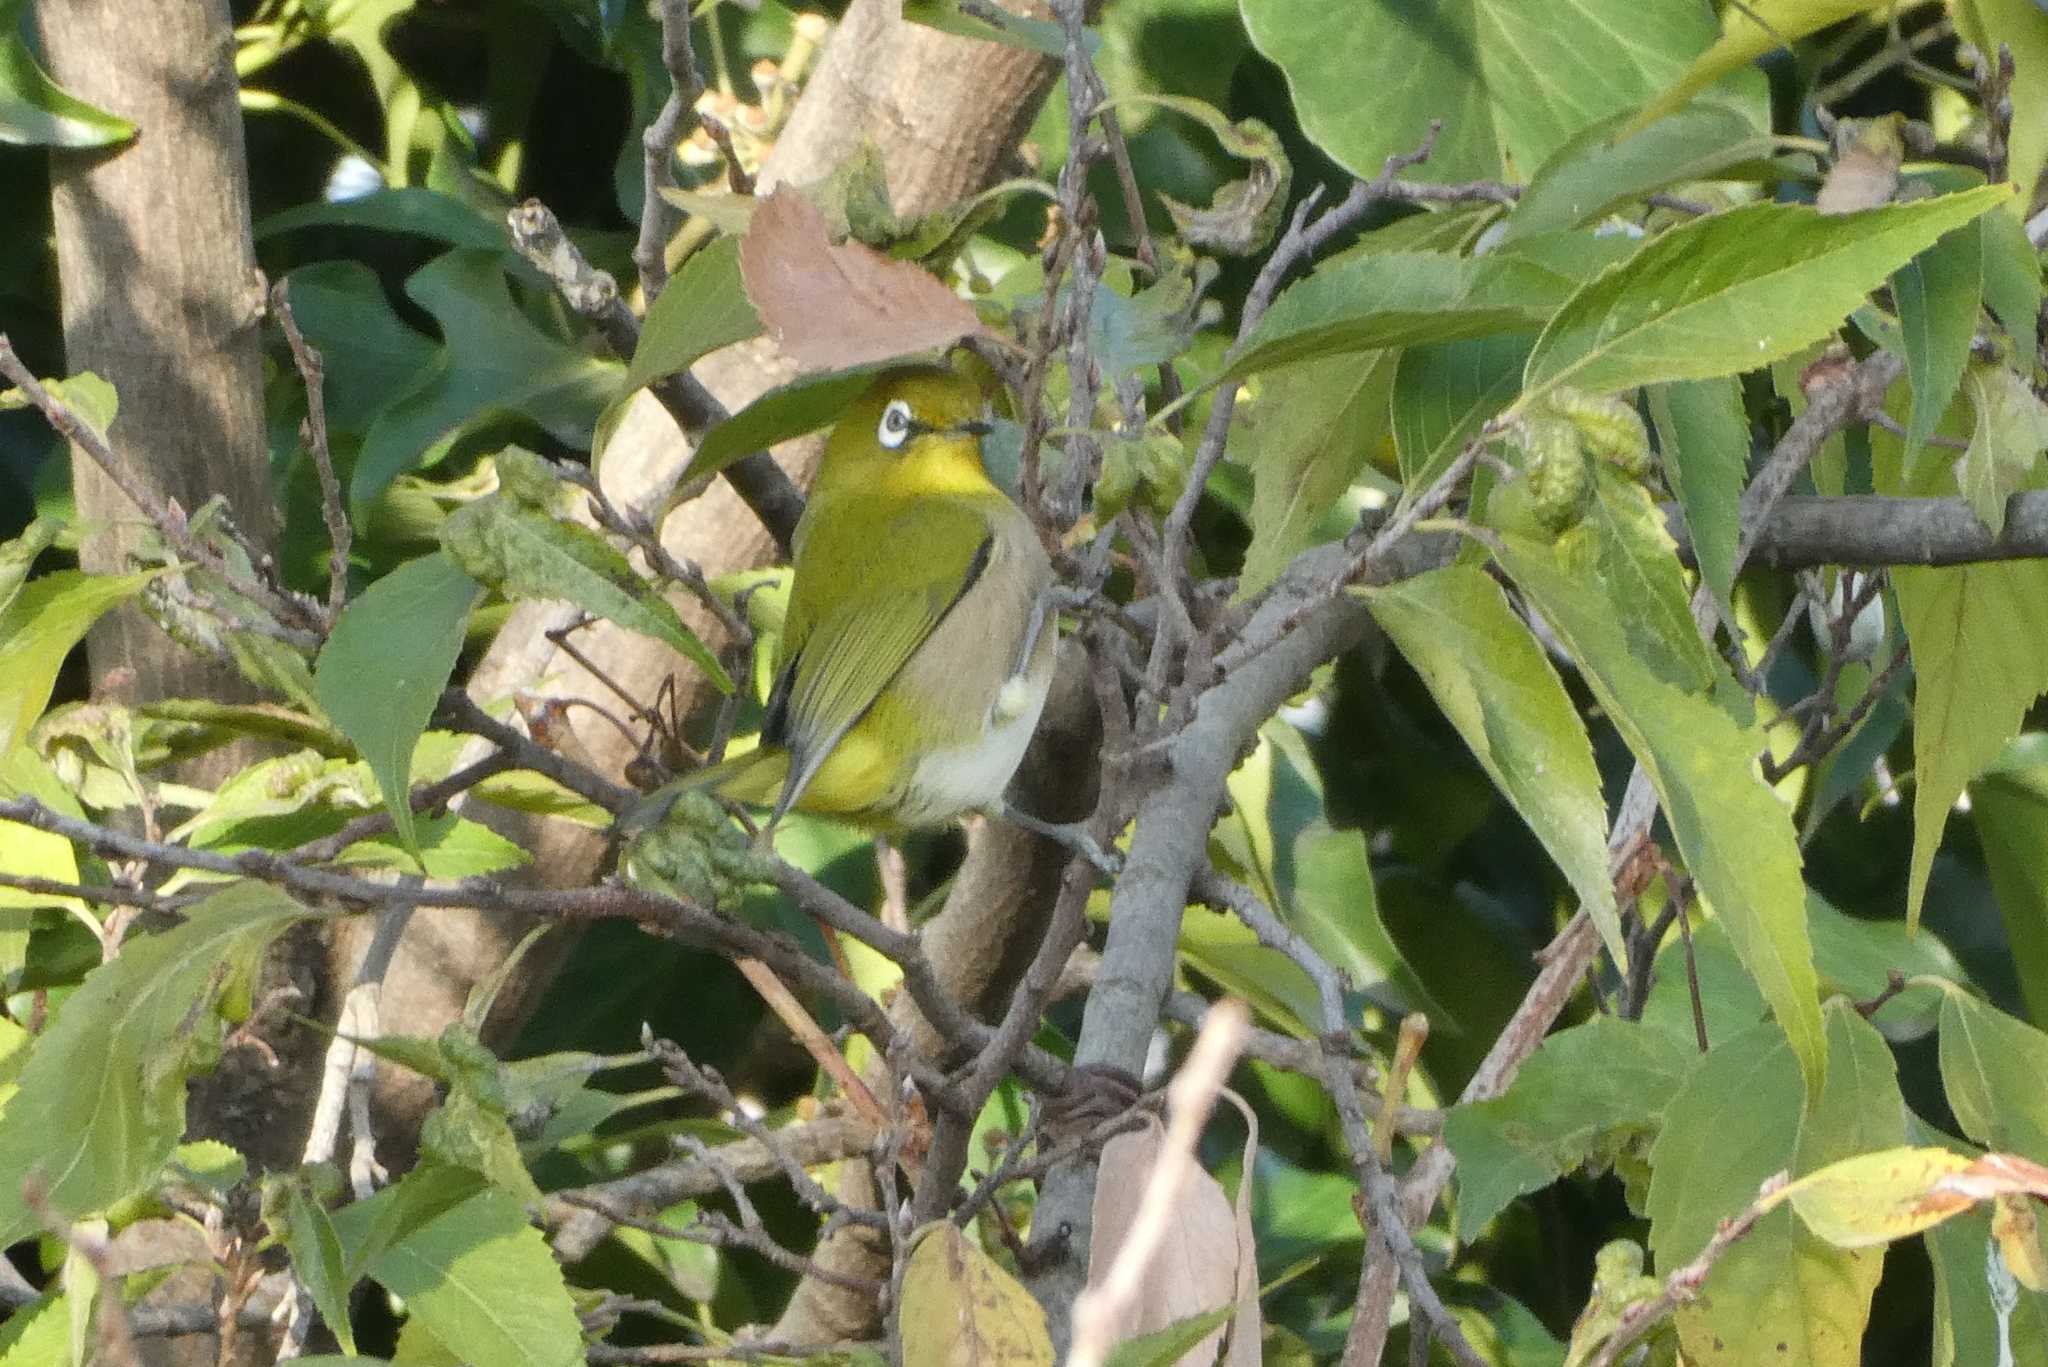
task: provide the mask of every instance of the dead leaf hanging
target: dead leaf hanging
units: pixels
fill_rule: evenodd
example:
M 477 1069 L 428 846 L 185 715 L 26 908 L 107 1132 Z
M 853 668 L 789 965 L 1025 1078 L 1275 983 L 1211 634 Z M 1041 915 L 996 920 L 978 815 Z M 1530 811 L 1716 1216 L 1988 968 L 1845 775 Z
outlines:
M 750 301 L 787 356 L 806 369 L 839 369 L 942 348 L 983 329 L 971 306 L 934 277 L 910 263 L 893 260 L 856 241 L 832 242 L 823 215 L 799 193 L 784 186 L 758 203 L 740 250 L 741 273 Z

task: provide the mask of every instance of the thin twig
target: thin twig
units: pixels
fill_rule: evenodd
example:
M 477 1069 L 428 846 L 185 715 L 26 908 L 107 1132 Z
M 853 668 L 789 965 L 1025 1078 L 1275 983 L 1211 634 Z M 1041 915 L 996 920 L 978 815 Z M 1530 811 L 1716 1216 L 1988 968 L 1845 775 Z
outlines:
M 667 97 L 642 137 L 644 185 L 641 221 L 633 257 L 646 307 L 651 307 L 667 284 L 667 244 L 682 221 L 682 213 L 668 202 L 659 191 L 675 187 L 674 162 L 676 149 L 688 133 L 684 124 L 695 119 L 695 105 L 704 88 L 697 68 L 690 27 L 689 0 L 661 0 L 657 7 L 662 34 L 661 59 L 671 85 Z
M 132 478 L 105 439 L 38 380 L 20 359 L 7 335 L 0 333 L 0 374 L 4 374 L 43 415 L 46 422 L 62 437 L 84 451 L 126 498 L 142 512 L 179 554 L 220 575 L 233 590 L 260 605 L 281 624 L 292 624 L 317 634 L 326 626 L 322 614 L 307 600 L 239 573 L 221 552 L 192 535 L 186 515 L 152 489 Z M 253 564 L 260 558 L 252 552 L 250 558 Z
M 307 397 L 307 415 L 303 434 L 315 466 L 321 497 L 322 516 L 330 543 L 329 576 L 326 611 L 329 628 L 337 620 L 347 597 L 352 533 L 330 449 L 324 394 L 324 362 L 321 354 L 306 342 L 289 303 L 287 282 L 281 279 L 272 290 L 271 307 L 281 326 Z
M 1628 1308 L 1588 1367 L 1615 1367 L 1629 1347 L 1667 1315 L 1696 1298 L 1713 1267 L 1730 1246 L 1748 1234 L 1770 1208 L 1769 1199 L 1788 1182 L 1789 1174 L 1780 1172 L 1761 1186 L 1758 1199 L 1737 1216 L 1721 1221 L 1705 1248 L 1691 1261 L 1670 1273 L 1659 1296 Z

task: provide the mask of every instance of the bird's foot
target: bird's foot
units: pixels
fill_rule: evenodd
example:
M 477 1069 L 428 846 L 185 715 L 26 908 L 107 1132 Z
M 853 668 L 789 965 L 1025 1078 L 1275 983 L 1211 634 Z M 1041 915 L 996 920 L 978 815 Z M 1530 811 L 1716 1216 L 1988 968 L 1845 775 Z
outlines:
M 1105 849 L 1088 831 L 1083 823 L 1053 823 L 1031 816 L 1004 800 L 995 808 L 995 815 L 1011 824 L 1055 842 L 1086 859 L 1100 872 L 1110 878 L 1121 873 L 1124 861 L 1120 852 L 1114 849 Z

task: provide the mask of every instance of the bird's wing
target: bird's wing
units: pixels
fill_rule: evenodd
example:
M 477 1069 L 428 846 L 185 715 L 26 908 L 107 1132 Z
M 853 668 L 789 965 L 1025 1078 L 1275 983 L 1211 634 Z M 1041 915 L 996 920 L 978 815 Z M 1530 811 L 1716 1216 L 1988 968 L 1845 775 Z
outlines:
M 777 815 L 792 806 L 839 740 L 852 728 L 985 569 L 994 545 L 988 518 L 982 510 L 962 500 L 925 498 L 878 517 L 836 515 L 820 519 L 799 552 L 785 630 L 783 662 L 764 723 L 764 738 L 788 747 L 792 761 Z

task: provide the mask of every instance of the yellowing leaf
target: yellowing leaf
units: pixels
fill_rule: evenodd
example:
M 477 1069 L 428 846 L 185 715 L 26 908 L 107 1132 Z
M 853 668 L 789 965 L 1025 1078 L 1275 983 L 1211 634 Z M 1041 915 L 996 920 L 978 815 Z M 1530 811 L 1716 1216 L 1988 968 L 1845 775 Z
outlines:
M 823 214 L 797 191 L 784 186 L 759 202 L 740 248 L 740 270 L 750 302 L 789 358 L 806 369 L 838 369 L 951 345 L 962 337 L 984 330 L 972 307 L 934 277 L 912 264 L 893 260 L 859 242 L 832 243 Z
M 1695 95 L 1728 74 L 1781 46 L 1858 13 L 1883 8 L 1890 0 L 1747 0 L 1724 9 L 1724 34 L 1694 60 L 1682 75 L 1646 106 L 1631 127 L 1640 128 L 1675 111 Z
M 1883 1243 L 1925 1230 L 1972 1204 L 1969 1199 L 1935 1191 L 1941 1179 L 1971 1166 L 1971 1158 L 1944 1149 L 1903 1147 L 1856 1156 L 1830 1165 L 1784 1188 L 1777 1198 L 1790 1201 L 1812 1232 L 1840 1248 L 1854 1248 Z
M 2048 1260 L 2044 1260 L 2035 1206 L 2030 1196 L 2001 1195 L 1994 1198 L 1994 1210 L 1991 1229 L 2009 1269 L 2020 1283 L 2030 1290 L 2038 1292 L 2048 1291 Z
M 1055 1359 L 1043 1312 L 1028 1291 L 971 1242 L 950 1221 L 939 1220 L 912 1234 L 913 1245 L 904 1269 L 900 1321 L 904 1361 L 938 1367 L 1050 1367 Z

